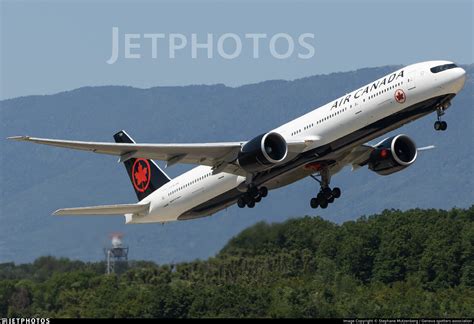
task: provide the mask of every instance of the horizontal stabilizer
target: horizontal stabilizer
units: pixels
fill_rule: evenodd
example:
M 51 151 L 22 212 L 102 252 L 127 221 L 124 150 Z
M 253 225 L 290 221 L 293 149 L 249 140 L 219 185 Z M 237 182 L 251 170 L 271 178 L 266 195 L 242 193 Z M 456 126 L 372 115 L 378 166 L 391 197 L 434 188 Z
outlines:
M 135 214 L 146 214 L 149 210 L 150 203 L 145 204 L 126 204 L 110 205 L 94 206 L 74 208 L 70 208 L 60 209 L 54 212 L 53 215 L 112 215 Z

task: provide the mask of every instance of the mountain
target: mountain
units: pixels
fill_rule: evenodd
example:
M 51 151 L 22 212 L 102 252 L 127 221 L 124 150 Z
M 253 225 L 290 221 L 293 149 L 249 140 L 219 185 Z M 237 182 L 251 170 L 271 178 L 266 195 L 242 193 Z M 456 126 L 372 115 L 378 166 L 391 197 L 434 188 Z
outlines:
M 317 183 L 309 178 L 288 187 L 272 191 L 266 199 L 254 209 L 241 210 L 234 206 L 208 218 L 162 225 L 124 225 L 122 217 L 99 217 L 83 218 L 50 216 L 56 208 L 134 202 L 136 198 L 123 168 L 114 157 L 8 141 L 6 136 L 19 135 L 82 140 L 111 141 L 116 130 L 125 129 L 139 142 L 205 142 L 246 140 L 277 126 L 400 67 L 394 66 L 361 69 L 357 71 L 314 76 L 292 81 L 275 80 L 233 88 L 221 84 L 141 89 L 120 86 L 86 87 L 53 95 L 21 97 L 0 102 L 0 178 L 1 182 L 0 203 L 0 261 L 28 262 L 44 254 L 87 260 L 103 259 L 102 247 L 109 244 L 108 234 L 119 231 L 125 234 L 125 241 L 130 247 L 130 258 L 152 260 L 161 263 L 171 263 L 209 257 L 216 254 L 230 238 L 243 229 L 259 221 L 280 221 L 299 215 L 319 215 L 336 223 L 352 219 L 362 214 L 370 214 L 389 209 L 468 207 L 473 203 L 473 188 L 474 168 L 472 161 L 474 131 L 473 92 L 474 64 L 464 66 L 468 74 L 465 88 L 455 99 L 445 118 L 448 123 L 447 132 L 434 132 L 433 125 L 435 114 L 405 126 L 395 132 L 409 135 L 421 146 L 433 144 L 438 148 L 421 154 L 415 164 L 402 172 L 383 177 L 364 169 L 353 172 L 345 170 L 332 179 L 332 183 L 343 189 L 342 197 L 326 210 L 310 210 L 309 200 L 318 190 Z M 166 171 L 174 177 L 191 166 L 176 166 Z

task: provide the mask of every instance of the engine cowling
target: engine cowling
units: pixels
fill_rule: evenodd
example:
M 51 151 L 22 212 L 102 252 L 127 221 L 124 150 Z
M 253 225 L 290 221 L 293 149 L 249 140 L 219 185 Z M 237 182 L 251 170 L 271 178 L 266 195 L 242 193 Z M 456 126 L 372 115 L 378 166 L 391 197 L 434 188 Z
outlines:
M 254 172 L 262 171 L 270 168 L 276 164 L 283 161 L 286 157 L 288 152 L 288 145 L 284 138 L 279 133 L 271 133 L 261 134 L 248 142 L 244 145 L 238 155 L 238 163 L 245 171 Z
M 380 175 L 388 175 L 399 171 L 411 165 L 417 159 L 417 149 L 416 145 L 412 139 L 405 135 L 398 135 L 387 139 L 378 144 L 375 149 L 371 154 L 368 163 L 369 169 Z

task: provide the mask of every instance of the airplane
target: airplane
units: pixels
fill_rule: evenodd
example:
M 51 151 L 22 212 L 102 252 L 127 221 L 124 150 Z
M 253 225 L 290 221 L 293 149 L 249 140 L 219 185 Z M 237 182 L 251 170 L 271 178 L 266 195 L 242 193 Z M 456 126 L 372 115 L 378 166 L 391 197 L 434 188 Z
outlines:
M 18 136 L 8 137 L 12 140 L 24 141 L 117 156 L 125 166 L 138 199 L 138 203 L 58 209 L 54 215 L 125 215 L 125 224 L 150 223 L 163 223 L 180 220 L 188 220 L 211 215 L 236 203 L 241 208 L 252 208 L 268 195 L 269 191 L 295 182 L 309 176 L 319 182 L 320 192 L 310 200 L 310 208 L 325 208 L 341 196 L 341 188 L 330 188 L 331 177 L 347 165 L 355 170 L 364 166 L 380 175 L 388 175 L 401 171 L 415 162 L 418 152 L 432 147 L 418 148 L 409 136 L 401 134 L 384 139 L 375 145 L 364 144 L 384 134 L 436 111 L 437 119 L 433 127 L 438 131 L 446 131 L 447 123 L 441 119 L 452 100 L 464 87 L 466 72 L 451 61 L 427 61 L 404 67 L 311 111 L 296 119 L 247 141 L 235 142 L 180 144 L 137 144 L 123 129 L 114 135 L 115 143 L 74 141 Z M 200 165 L 171 180 L 153 160 L 166 161 L 166 167 L 179 163 Z

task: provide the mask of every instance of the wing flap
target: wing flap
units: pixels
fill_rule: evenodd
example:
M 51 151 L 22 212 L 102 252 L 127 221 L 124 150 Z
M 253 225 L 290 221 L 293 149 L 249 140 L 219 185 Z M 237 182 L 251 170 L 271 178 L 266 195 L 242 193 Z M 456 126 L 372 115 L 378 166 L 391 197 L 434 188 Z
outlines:
M 125 204 L 109 205 L 93 206 L 73 208 L 69 208 L 59 209 L 54 212 L 53 215 L 112 215 L 135 214 L 140 214 L 145 213 L 145 214 L 149 211 L 150 203 L 145 204 Z

